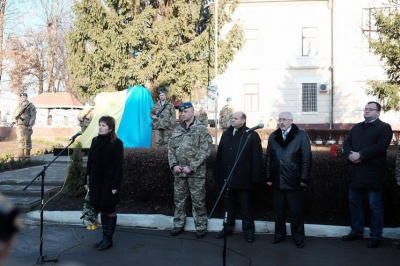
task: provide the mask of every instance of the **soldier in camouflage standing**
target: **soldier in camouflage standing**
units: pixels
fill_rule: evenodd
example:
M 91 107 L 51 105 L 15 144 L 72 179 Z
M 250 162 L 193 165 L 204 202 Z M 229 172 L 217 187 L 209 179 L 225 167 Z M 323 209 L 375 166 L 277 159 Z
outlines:
M 167 91 L 162 89 L 159 93 L 159 101 L 155 103 L 155 104 L 150 113 L 150 115 L 153 121 L 153 129 L 155 130 L 156 140 L 156 146 L 162 146 L 167 145 L 172 133 L 172 128 L 174 127 L 176 120 L 176 115 L 175 108 L 171 101 L 167 101 L 166 96 Z
M 34 105 L 27 100 L 27 93 L 23 92 L 20 95 L 20 100 L 18 105 L 14 112 L 15 125 L 17 125 L 16 134 L 17 132 L 18 145 L 20 150 L 17 156 L 21 158 L 25 156 L 30 158 L 30 152 L 32 148 L 31 136 L 33 132 L 32 128 L 35 123 L 36 117 L 36 109 Z
M 231 125 L 232 116 L 235 111 L 235 109 L 232 103 L 232 98 L 230 97 L 228 97 L 226 101 L 226 105 L 222 108 L 220 112 L 219 123 L 219 127 L 224 131 L 226 131 Z
M 88 106 L 85 107 L 85 108 L 80 111 L 77 117 L 77 118 L 79 122 L 80 128 L 81 126 L 81 131 L 84 132 L 86 130 L 90 123 L 92 119 L 93 115 L 92 108 Z
M 182 123 L 176 127 L 168 144 L 168 153 L 169 165 L 174 175 L 174 199 L 175 209 L 173 223 L 173 228 L 169 234 L 174 237 L 184 231 L 186 215 L 186 204 L 190 194 L 192 204 L 192 210 L 196 231 L 196 237 L 200 239 L 205 237 L 207 226 L 207 212 L 205 204 L 206 184 L 206 161 L 211 151 L 211 146 L 212 140 L 208 129 L 195 118 L 193 105 L 189 102 L 185 102 L 179 108 L 182 118 Z
M 195 115 L 196 119 L 198 119 L 200 123 L 207 127 L 208 125 L 208 117 L 207 113 L 204 109 L 201 103 L 199 102 L 197 102 L 196 105 L 196 110 Z

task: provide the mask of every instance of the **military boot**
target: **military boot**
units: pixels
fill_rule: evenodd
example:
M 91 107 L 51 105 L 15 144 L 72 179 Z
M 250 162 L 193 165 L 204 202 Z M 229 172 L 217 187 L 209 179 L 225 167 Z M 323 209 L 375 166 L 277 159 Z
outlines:
M 32 150 L 29 149 L 24 150 L 26 151 L 25 156 L 26 158 L 30 158 L 30 151 Z

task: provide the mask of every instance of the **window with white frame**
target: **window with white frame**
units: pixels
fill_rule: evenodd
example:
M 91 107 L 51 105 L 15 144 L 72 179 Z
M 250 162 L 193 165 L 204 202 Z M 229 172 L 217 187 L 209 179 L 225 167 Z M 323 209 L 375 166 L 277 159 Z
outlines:
M 244 87 L 244 108 L 245 112 L 255 112 L 259 111 L 259 85 L 257 84 L 245 84 Z
M 244 55 L 241 61 L 241 67 L 246 68 L 253 68 L 257 67 L 260 62 L 260 49 L 259 30 L 257 29 L 245 29 L 245 44 L 242 48 L 240 54 Z
M 313 56 L 317 55 L 318 36 L 317 27 L 303 27 L 302 30 L 302 56 Z
M 317 112 L 317 83 L 302 83 L 302 112 Z
M 374 14 L 378 13 L 379 12 L 383 12 L 387 15 L 389 11 L 390 13 L 390 8 L 382 7 L 375 7 L 371 8 L 363 8 L 362 13 L 362 31 L 364 35 L 367 39 L 367 46 L 363 47 L 368 47 L 368 51 L 372 53 L 372 48 L 369 43 L 372 40 L 377 40 L 379 37 L 378 28 L 376 25 L 376 20 Z

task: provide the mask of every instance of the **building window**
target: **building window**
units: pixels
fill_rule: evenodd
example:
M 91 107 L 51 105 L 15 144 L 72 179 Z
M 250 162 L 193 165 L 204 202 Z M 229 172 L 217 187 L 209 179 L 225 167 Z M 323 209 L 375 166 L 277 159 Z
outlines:
M 260 49 L 259 30 L 257 29 L 245 29 L 245 43 L 241 50 L 240 55 L 241 53 L 240 62 L 242 68 L 249 69 L 254 68 L 258 66 L 260 62 Z
M 259 85 L 257 84 L 245 84 L 244 87 L 244 110 L 247 112 L 258 112 L 259 110 Z
M 302 56 L 313 56 L 317 55 L 317 42 L 318 38 L 317 33 L 317 28 L 315 27 L 303 27 L 302 30 Z
M 302 112 L 317 112 L 317 83 L 302 83 Z
M 362 13 L 362 31 L 365 37 L 367 38 L 368 42 L 368 51 L 372 53 L 372 48 L 370 45 L 370 41 L 373 40 L 378 40 L 379 37 L 378 28 L 376 25 L 376 20 L 374 14 L 378 13 L 379 12 L 384 12 L 387 16 L 389 11 L 390 13 L 390 8 L 386 8 L 380 7 L 381 8 L 374 7 L 376 8 L 363 8 Z

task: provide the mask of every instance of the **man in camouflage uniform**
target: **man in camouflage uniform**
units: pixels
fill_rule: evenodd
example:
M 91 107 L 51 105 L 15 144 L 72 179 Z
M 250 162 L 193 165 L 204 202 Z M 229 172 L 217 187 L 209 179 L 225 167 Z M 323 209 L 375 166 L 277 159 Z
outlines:
M 80 111 L 77 117 L 77 118 L 79 122 L 80 128 L 81 126 L 81 131 L 84 132 L 87 128 L 89 125 L 91 121 L 93 116 L 92 113 L 93 113 L 91 107 L 86 107 Z
M 207 212 L 205 204 L 206 184 L 206 161 L 211 151 L 211 146 L 212 140 L 208 129 L 195 118 L 193 105 L 189 102 L 185 102 L 179 108 L 182 118 L 182 123 L 176 127 L 169 142 L 168 149 L 168 153 L 169 165 L 174 175 L 174 199 L 175 209 L 173 222 L 174 226 L 170 233 L 171 236 L 175 236 L 184 231 L 186 215 L 186 204 L 190 194 L 192 204 L 192 210 L 196 231 L 196 237 L 200 239 L 205 237 L 207 226 Z
M 226 131 L 231 125 L 232 116 L 235 111 L 235 109 L 232 103 L 232 98 L 230 97 L 228 97 L 226 101 L 226 105 L 222 108 L 220 112 L 219 123 L 219 127 L 224 131 Z
M 200 123 L 207 127 L 208 125 L 208 117 L 207 113 L 204 109 L 201 103 L 199 102 L 197 102 L 196 105 L 196 110 L 195 115 L 196 119 L 198 119 Z
M 16 134 L 17 132 L 18 145 L 20 150 L 17 156 L 21 158 L 25 156 L 30 158 L 30 152 L 32 148 L 31 136 L 33 132 L 32 128 L 35 123 L 36 117 L 36 109 L 34 105 L 27 100 L 27 93 L 23 92 L 20 95 L 20 100 L 18 105 L 14 112 L 14 118 L 17 125 Z
M 161 90 L 159 93 L 159 101 L 155 103 L 155 104 L 150 113 L 150 115 L 153 121 L 153 129 L 155 130 L 156 142 L 156 146 L 162 146 L 167 145 L 172 133 L 172 128 L 174 127 L 176 120 L 176 114 L 174 105 L 171 102 L 166 100 L 166 90 Z

